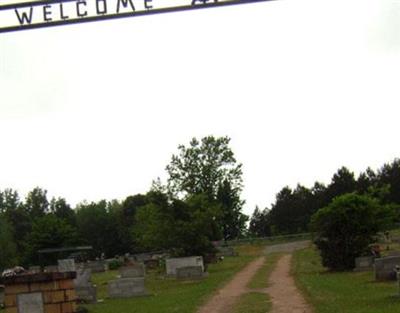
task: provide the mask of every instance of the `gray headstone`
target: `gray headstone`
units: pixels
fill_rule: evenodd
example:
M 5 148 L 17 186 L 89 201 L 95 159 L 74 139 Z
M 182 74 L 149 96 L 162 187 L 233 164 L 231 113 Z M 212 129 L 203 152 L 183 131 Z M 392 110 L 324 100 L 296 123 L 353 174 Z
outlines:
M 200 256 L 194 256 L 192 257 L 174 258 L 166 259 L 166 271 L 167 275 L 172 276 L 176 276 L 176 272 L 177 268 L 196 266 L 200 266 L 202 269 L 202 271 L 204 271 L 204 267 L 203 258 Z
M 105 272 L 106 268 L 106 262 L 103 260 L 100 260 L 96 261 L 92 261 L 85 264 L 85 268 L 88 268 L 92 270 L 92 274 L 93 273 Z
M 177 268 L 176 273 L 177 271 L 176 277 L 179 279 L 200 279 L 204 277 L 204 275 L 203 270 L 201 266 L 188 266 L 190 267 L 185 267 Z
M 97 290 L 96 286 L 90 284 L 88 285 L 75 286 L 75 289 L 78 300 L 83 302 L 90 303 L 96 303 L 97 301 Z
M 92 273 L 91 269 L 78 269 L 76 278 L 74 280 L 74 284 L 76 287 L 81 286 L 87 286 L 91 285 L 91 273 Z
M 18 294 L 17 297 L 17 301 L 18 313 L 44 313 L 44 309 L 42 293 L 38 292 L 39 293 Z
M 54 265 L 48 265 L 50 266 L 45 266 L 44 268 L 44 272 L 58 272 L 58 266 Z
M 109 281 L 108 286 L 108 293 L 109 297 L 114 298 L 125 298 L 146 295 L 144 284 L 144 278 L 122 278 L 117 280 Z
M 61 260 L 58 260 L 58 271 L 61 272 L 72 272 L 76 271 L 75 261 L 72 259 L 65 259 Z
M 400 256 L 400 251 L 389 251 L 388 254 L 388 256 Z
M 355 267 L 354 271 L 366 271 L 373 270 L 374 261 L 374 257 L 372 256 L 368 256 L 364 257 L 359 257 L 355 259 Z
M 226 246 L 222 246 L 217 248 L 218 252 L 217 255 L 220 256 L 236 256 L 238 255 L 235 251 L 233 247 Z
M 145 275 L 145 268 L 143 264 L 133 264 L 133 265 L 122 267 L 119 270 L 120 274 L 122 278 L 129 278 L 144 277 Z
M 41 271 L 41 267 L 39 266 L 30 266 L 29 268 L 29 272 L 32 273 L 40 273 Z
M 392 280 L 396 280 L 396 274 L 394 270 L 397 265 L 400 265 L 400 256 L 395 256 L 391 257 L 388 257 L 375 259 L 375 278 L 377 281 Z

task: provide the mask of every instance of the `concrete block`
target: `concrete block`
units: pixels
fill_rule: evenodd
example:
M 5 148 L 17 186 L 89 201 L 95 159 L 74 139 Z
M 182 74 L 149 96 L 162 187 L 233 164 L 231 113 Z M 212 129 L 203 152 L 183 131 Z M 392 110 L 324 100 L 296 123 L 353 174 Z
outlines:
M 396 280 L 396 275 L 395 270 L 394 270 L 396 266 L 400 266 L 400 256 L 394 256 L 392 257 L 388 257 L 375 259 L 375 265 L 374 263 L 375 273 L 375 280 L 380 281 L 392 280 Z
M 176 272 L 177 268 L 196 266 L 200 266 L 202 269 L 202 271 L 204 271 L 204 267 L 203 258 L 200 256 L 195 256 L 191 257 L 175 258 L 166 259 L 166 272 L 168 276 L 176 276 Z
M 42 293 L 38 292 L 38 293 L 17 294 L 17 302 L 18 312 L 21 313 L 44 313 L 44 305 L 43 300 Z

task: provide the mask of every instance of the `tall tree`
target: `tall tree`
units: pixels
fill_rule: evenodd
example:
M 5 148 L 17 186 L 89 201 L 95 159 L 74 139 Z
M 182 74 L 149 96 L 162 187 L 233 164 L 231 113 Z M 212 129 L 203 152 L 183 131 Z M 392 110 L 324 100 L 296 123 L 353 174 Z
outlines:
M 24 206 L 26 210 L 33 219 L 39 217 L 41 217 L 48 213 L 49 207 L 49 203 L 47 197 L 47 190 L 44 190 L 38 187 L 37 187 L 28 193 L 28 194 L 25 200 L 25 202 Z
M 241 212 L 244 201 L 240 199 L 239 190 L 232 188 L 232 187 L 229 181 L 225 180 L 221 185 L 219 185 L 216 197 L 217 202 L 219 203 L 222 210 L 220 220 L 219 222 L 222 228 L 222 232 L 224 240 L 230 240 L 239 238 L 243 233 L 246 228 L 246 222 L 248 221 L 248 217 Z
M 76 225 L 76 218 L 74 210 L 71 207 L 66 201 L 64 198 L 59 197 L 57 198 L 52 198 L 50 202 L 50 211 L 57 217 L 64 220 L 70 224 L 71 225 Z
M 331 183 L 327 188 L 327 192 L 329 200 L 330 201 L 336 197 L 347 193 L 351 193 L 355 191 L 356 191 L 356 181 L 354 175 L 355 174 L 345 167 L 342 167 L 333 175 Z
M 168 182 L 169 189 L 173 194 L 185 196 L 199 194 L 205 194 L 211 199 L 215 199 L 217 194 L 218 186 L 222 185 L 224 181 L 228 181 L 233 189 L 241 190 L 242 184 L 242 165 L 238 164 L 230 147 L 229 148 L 230 138 L 226 137 L 215 138 L 214 136 L 206 136 L 199 141 L 195 138 L 192 139 L 188 147 L 182 145 L 178 146 L 179 151 L 179 155 L 173 155 L 170 163 L 166 168 L 169 175 Z
M 15 243 L 13 237 L 11 225 L 8 222 L 4 214 L 0 214 L 0 252 L 1 250 L 0 257 L 0 272 L 6 268 L 14 266 L 17 264 L 17 252 Z

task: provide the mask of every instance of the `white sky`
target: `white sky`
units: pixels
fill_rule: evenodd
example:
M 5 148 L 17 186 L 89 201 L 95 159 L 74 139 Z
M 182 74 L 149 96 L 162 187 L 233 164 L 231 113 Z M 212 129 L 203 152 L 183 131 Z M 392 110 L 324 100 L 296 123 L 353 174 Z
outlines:
M 400 7 L 400 0 L 279 0 L 279 1 L 100 22 L 4 34 L 0 35 L 0 189 L 11 187 L 24 194 L 36 186 L 47 189 L 50 196 L 63 196 L 72 204 L 83 200 L 122 199 L 129 195 L 147 191 L 155 177 L 166 178 L 165 167 L 179 144 L 187 144 L 191 138 L 208 135 L 229 136 L 237 159 L 244 164 L 244 198 L 247 202 L 244 213 L 251 214 L 256 204 L 262 207 L 269 206 L 283 185 L 295 187 L 298 182 L 310 186 L 317 180 L 328 183 L 334 172 L 343 165 L 358 173 L 370 166 L 375 169 L 399 156 Z

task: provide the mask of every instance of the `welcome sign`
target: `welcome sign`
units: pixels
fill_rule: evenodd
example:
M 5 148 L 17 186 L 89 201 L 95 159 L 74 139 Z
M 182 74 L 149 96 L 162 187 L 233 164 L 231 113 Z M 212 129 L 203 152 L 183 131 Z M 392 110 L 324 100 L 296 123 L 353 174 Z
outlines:
M 23 0 L 8 2 L 0 0 L 0 32 L 8 32 L 78 23 L 145 15 L 197 9 L 240 4 L 259 2 L 272 0 L 47 0 L 25 1 Z

